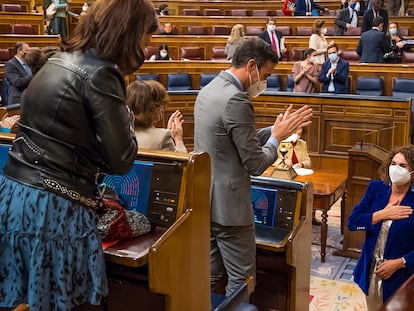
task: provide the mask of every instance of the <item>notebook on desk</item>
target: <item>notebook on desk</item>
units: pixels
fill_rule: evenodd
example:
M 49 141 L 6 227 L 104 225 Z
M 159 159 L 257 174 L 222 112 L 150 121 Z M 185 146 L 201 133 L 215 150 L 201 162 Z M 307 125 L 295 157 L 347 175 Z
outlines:
M 300 207 L 303 187 L 303 183 L 286 180 L 264 177 L 251 177 L 251 198 L 256 228 L 256 242 L 281 247 L 285 244 L 288 238 L 300 216 Z

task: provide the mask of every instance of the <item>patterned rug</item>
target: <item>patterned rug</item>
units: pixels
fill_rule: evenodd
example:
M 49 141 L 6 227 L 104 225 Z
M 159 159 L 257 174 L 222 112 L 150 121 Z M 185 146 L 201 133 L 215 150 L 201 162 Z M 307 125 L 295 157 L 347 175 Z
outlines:
M 320 262 L 320 226 L 312 226 L 312 259 L 311 263 L 310 300 L 309 311 L 343 311 L 347 310 L 358 311 L 366 311 L 365 295 L 353 281 L 353 270 L 356 264 L 357 260 L 338 256 L 333 256 L 332 253 L 337 249 L 342 249 L 341 241 L 343 237 L 340 233 L 340 212 L 339 201 L 332 208 L 328 214 L 328 232 L 327 237 L 326 260 L 325 264 Z

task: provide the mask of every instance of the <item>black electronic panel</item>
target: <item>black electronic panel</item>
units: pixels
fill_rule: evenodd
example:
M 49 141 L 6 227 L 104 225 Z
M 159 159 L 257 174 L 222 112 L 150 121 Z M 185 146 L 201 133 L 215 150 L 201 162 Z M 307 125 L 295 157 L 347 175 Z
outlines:
M 109 175 L 105 176 L 102 182 L 115 189 L 118 194 L 125 202 L 128 209 L 136 210 L 146 215 L 152 224 L 161 227 L 168 227 L 177 220 L 178 206 L 183 170 L 183 164 L 175 161 L 170 161 L 166 160 L 165 162 L 141 161 L 135 161 L 132 170 L 124 175 Z

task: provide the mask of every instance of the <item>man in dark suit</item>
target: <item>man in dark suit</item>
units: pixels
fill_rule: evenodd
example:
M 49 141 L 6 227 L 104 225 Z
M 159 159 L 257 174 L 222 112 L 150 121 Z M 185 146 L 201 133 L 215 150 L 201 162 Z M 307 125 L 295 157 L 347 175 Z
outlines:
M 20 102 L 21 93 L 25 90 L 32 78 L 32 74 L 30 68 L 25 62 L 25 56 L 28 52 L 30 48 L 28 44 L 24 42 L 17 42 L 15 46 L 15 56 L 7 62 L 5 63 L 4 74 L 8 89 L 8 96 L 7 105 L 12 105 Z
M 357 0 L 350 0 L 349 5 L 345 8 L 339 11 L 335 21 L 336 27 L 335 35 L 338 36 L 342 36 L 346 31 L 351 29 L 357 27 L 358 19 L 358 11 L 356 10 Z
M 287 51 L 284 44 L 284 39 L 282 34 L 280 31 L 276 30 L 276 19 L 273 17 L 268 17 L 266 25 L 266 30 L 265 30 L 257 36 L 269 44 L 276 53 L 276 56 L 277 54 L 279 60 L 283 58 Z
M 279 142 L 291 135 L 296 129 L 309 124 L 313 112 L 307 105 L 292 113 L 290 106 L 286 112 L 277 116 L 273 126 L 256 131 L 254 108 L 249 95 L 256 98 L 266 87 L 266 78 L 273 73 L 277 60 L 276 54 L 268 44 L 257 38 L 253 38 L 244 41 L 233 55 L 231 67 L 227 70 L 223 71 L 198 93 L 194 108 L 194 151 L 206 151 L 210 155 L 211 165 L 211 225 L 210 229 L 211 285 L 215 285 L 225 272 L 228 277 L 226 295 L 230 295 L 242 284 L 247 277 L 256 275 L 255 258 L 256 249 L 254 217 L 251 202 L 250 176 L 262 174 L 276 159 Z
M 383 18 L 384 23 L 382 32 L 386 32 L 388 28 L 388 14 L 386 10 L 381 7 L 381 1 L 379 0 L 373 0 L 372 3 L 372 8 L 366 11 L 363 17 L 363 20 L 361 29 L 361 33 L 363 33 L 370 30 L 373 26 L 373 21 L 375 17 L 379 16 Z
M 329 59 L 323 63 L 321 71 L 319 77 L 319 81 L 323 84 L 322 88 L 322 92 L 326 93 L 343 94 L 349 93 L 348 79 L 349 69 L 349 63 L 346 61 L 341 59 L 338 54 L 338 47 L 334 44 L 327 47 L 327 51 Z
M 315 9 L 325 11 L 329 11 L 328 8 L 323 7 L 321 6 L 313 0 L 296 0 L 296 9 L 294 15 L 297 16 L 311 16 L 312 14 L 312 10 Z
M 387 49 L 387 44 L 386 40 L 385 35 L 382 31 L 384 26 L 384 22 L 383 17 L 379 16 L 374 18 L 373 23 L 372 29 L 363 33 L 362 34 L 358 44 L 356 52 L 360 57 L 360 63 L 384 63 L 383 56 Z

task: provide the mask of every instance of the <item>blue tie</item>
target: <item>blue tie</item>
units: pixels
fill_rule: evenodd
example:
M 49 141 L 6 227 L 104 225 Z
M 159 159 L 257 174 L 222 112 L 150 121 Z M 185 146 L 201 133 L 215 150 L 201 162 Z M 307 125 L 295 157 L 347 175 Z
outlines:
M 28 75 L 32 75 L 32 73 L 28 65 L 24 62 L 22 65 L 23 65 L 23 67 L 27 73 Z

